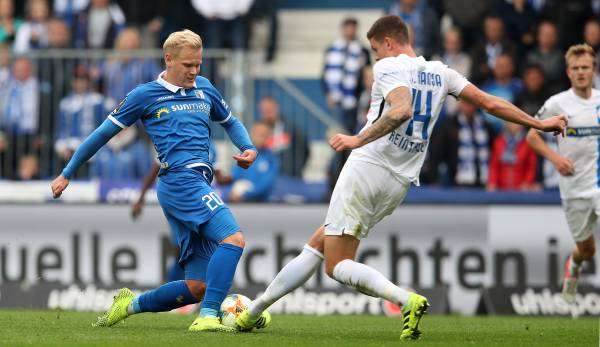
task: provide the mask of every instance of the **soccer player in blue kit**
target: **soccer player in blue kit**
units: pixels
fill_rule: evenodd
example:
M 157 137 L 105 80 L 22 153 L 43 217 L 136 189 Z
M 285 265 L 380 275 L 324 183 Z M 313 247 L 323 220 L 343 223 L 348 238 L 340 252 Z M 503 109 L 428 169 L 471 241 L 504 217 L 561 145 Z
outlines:
M 209 122 L 216 122 L 223 126 L 231 140 L 241 153 L 232 157 L 240 167 L 247 168 L 256 160 L 257 152 L 243 124 L 234 116 L 218 91 L 207 79 L 198 76 L 202 59 L 202 39 L 189 29 L 170 34 L 162 48 L 167 69 L 154 81 L 139 85 L 133 89 L 101 125 L 82 143 L 60 175 L 51 184 L 54 198 L 58 198 L 69 184 L 69 180 L 80 166 L 90 158 L 119 131 L 141 120 L 156 149 L 161 166 L 157 188 L 158 199 L 171 228 L 175 231 L 180 249 L 179 262 L 185 271 L 185 280 L 170 282 L 137 296 L 126 287 L 120 290 L 109 310 L 96 321 L 95 326 L 111 326 L 136 313 L 169 311 L 182 306 L 202 301 L 199 315 L 188 329 L 192 331 L 216 331 L 231 332 L 236 330 L 221 324 L 218 315 L 220 305 L 230 289 L 236 268 L 244 247 L 244 237 L 231 212 L 210 186 L 214 170 L 209 157 L 210 137 Z

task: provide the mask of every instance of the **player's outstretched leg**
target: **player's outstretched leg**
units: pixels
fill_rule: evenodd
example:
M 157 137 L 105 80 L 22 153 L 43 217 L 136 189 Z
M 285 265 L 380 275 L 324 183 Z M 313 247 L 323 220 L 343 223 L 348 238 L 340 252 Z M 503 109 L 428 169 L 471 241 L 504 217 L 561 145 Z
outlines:
M 366 295 L 378 297 L 403 306 L 404 322 L 401 335 L 401 339 L 417 339 L 420 335 L 419 324 L 429 305 L 426 297 L 410 292 L 395 285 L 378 271 L 366 265 L 353 261 L 360 241 L 353 236 L 344 234 L 340 236 L 325 236 L 326 273 L 332 278 Z
M 267 288 L 264 293 L 250 304 L 248 308 L 237 317 L 236 322 L 240 330 L 245 331 L 255 328 L 260 329 L 267 327 L 271 319 L 270 314 L 265 310 L 282 297 L 296 289 L 306 282 L 314 273 L 319 267 L 323 259 L 323 254 L 309 245 L 305 245 L 302 252 L 295 258 L 287 264 L 283 268 Z
M 242 233 L 238 232 L 224 239 L 219 245 L 212 255 L 208 264 L 206 271 L 206 281 L 207 287 L 205 296 L 202 302 L 199 317 L 193 322 L 189 328 L 190 331 L 231 332 L 237 331 L 235 329 L 221 324 L 218 315 L 220 308 L 222 302 L 226 296 L 231 286 L 237 265 L 242 254 L 244 245 L 244 239 Z
M 576 297 L 582 262 L 592 260 L 595 253 L 595 240 L 593 236 L 591 236 L 582 242 L 576 242 L 576 247 L 565 263 L 565 267 L 563 281 L 562 293 L 564 300 L 568 303 L 574 303 Z
M 301 253 L 287 264 L 283 268 L 269 285 L 263 294 L 252 302 L 247 310 L 245 310 L 237 317 L 236 322 L 240 330 L 247 331 L 253 328 L 261 329 L 269 325 L 271 319 L 269 313 L 265 310 L 282 297 L 296 289 L 306 282 L 320 266 L 324 257 L 322 252 L 317 249 L 323 249 L 323 229 L 321 226 L 312 236 L 307 245 L 305 245 Z
M 204 294 L 205 284 L 198 281 L 186 281 L 182 280 L 167 283 L 157 288 L 144 293 L 136 297 L 134 293 L 127 288 L 122 288 L 114 298 L 113 303 L 108 311 L 98 318 L 94 326 L 103 327 L 108 327 L 118 323 L 131 315 L 146 312 L 164 312 L 190 304 L 199 302 Z

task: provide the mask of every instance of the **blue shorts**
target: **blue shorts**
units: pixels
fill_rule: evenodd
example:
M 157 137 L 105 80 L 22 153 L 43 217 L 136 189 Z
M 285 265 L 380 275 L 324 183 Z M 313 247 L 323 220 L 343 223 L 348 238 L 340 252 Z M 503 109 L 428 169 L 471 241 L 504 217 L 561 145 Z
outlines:
M 226 206 L 201 173 L 193 169 L 182 169 L 175 171 L 170 171 L 160 176 L 157 188 L 159 202 L 174 234 L 180 250 L 179 264 L 185 269 L 185 279 L 205 280 L 206 267 L 210 258 L 220 242 L 240 230 L 240 228 L 228 207 Z

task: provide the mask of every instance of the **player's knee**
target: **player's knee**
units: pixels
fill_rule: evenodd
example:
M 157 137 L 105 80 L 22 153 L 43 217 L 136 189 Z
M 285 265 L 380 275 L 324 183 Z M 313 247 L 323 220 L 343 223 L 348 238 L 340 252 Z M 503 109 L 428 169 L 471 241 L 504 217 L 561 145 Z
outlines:
M 584 260 L 591 260 L 595 254 L 596 250 L 595 243 L 587 243 L 582 246 L 578 247 L 579 248 L 579 252 L 581 256 Z
M 236 233 L 229 236 L 223 240 L 222 239 L 222 243 L 226 243 L 234 245 L 243 248 L 245 247 L 245 240 L 243 235 L 241 231 L 236 232 Z
M 190 292 L 198 301 L 199 302 L 203 299 L 206 289 L 206 285 L 203 281 L 193 280 L 186 280 L 186 284 Z
M 337 259 L 333 260 L 330 260 L 326 258 L 325 263 L 325 271 L 328 277 L 335 280 L 334 275 L 334 269 L 336 265 L 341 261 Z
M 322 253 L 324 252 L 324 228 L 322 225 L 320 228 L 315 231 L 315 232 L 310 238 L 307 243 L 309 246 L 318 251 Z

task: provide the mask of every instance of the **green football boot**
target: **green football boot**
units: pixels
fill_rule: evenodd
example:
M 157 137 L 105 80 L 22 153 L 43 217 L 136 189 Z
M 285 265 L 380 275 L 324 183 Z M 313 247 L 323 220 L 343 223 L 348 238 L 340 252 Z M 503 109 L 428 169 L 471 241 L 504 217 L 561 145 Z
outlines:
M 271 321 L 271 314 L 267 311 L 263 311 L 259 317 L 255 319 L 252 318 L 248 309 L 246 309 L 236 317 L 236 323 L 238 330 L 243 331 L 249 331 L 255 328 L 260 329 L 265 328 L 270 325 Z
M 92 326 L 99 327 L 109 327 L 114 325 L 122 321 L 128 317 L 127 308 L 132 301 L 135 297 L 135 295 L 130 289 L 126 288 L 122 288 L 114 298 L 114 300 L 109 310 L 102 315 L 98 317 L 96 322 L 92 324 Z
M 403 327 L 400 338 L 403 340 L 415 340 L 419 338 L 421 334 L 419 327 L 420 322 L 424 314 L 426 314 L 429 304 L 426 298 L 415 293 L 411 293 L 407 303 L 403 307 L 402 311 L 403 317 Z
M 213 317 L 208 316 L 204 317 L 197 317 L 194 321 L 190 326 L 188 330 L 195 332 L 237 332 L 236 328 L 226 326 L 221 323 L 218 317 Z

